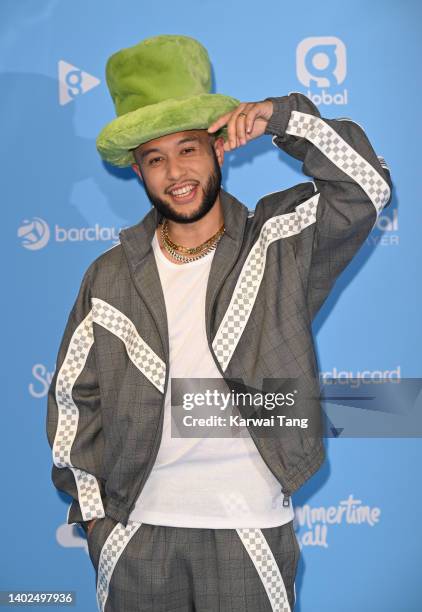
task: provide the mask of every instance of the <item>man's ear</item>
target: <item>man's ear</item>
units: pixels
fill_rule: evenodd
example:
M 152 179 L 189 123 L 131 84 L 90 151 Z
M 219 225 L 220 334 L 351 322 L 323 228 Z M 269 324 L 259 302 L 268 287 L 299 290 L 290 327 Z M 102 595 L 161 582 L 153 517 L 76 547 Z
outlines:
M 133 163 L 131 166 L 134 171 L 141 180 L 142 182 L 143 180 L 143 179 L 141 171 L 137 163 Z
M 217 136 L 219 137 L 215 138 L 213 146 L 220 166 L 221 167 L 223 166 L 224 158 L 224 137 L 222 136 Z

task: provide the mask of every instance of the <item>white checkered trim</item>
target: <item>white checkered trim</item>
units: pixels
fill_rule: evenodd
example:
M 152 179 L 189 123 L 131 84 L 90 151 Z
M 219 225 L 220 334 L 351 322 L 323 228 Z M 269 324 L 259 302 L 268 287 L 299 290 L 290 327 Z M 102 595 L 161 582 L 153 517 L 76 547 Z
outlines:
M 100 518 L 105 516 L 98 481 L 94 476 L 80 469 L 73 467 L 70 458 L 71 450 L 77 431 L 79 416 L 79 411 L 72 397 L 72 391 L 76 381 L 84 367 L 90 350 L 94 341 L 92 327 L 92 310 L 76 329 L 72 337 L 65 357 L 57 376 L 55 393 L 58 411 L 58 424 L 52 450 L 54 464 L 59 468 L 70 468 L 74 475 L 78 491 L 78 500 L 84 521 L 94 518 Z
M 330 126 L 322 119 L 313 115 L 296 111 L 292 111 L 286 130 L 287 134 L 305 138 L 317 147 L 328 159 L 359 184 L 371 200 L 378 214 L 389 200 L 390 194 L 390 189 L 388 184 L 377 171 Z
M 120 522 L 115 526 L 102 547 L 99 560 L 97 576 L 97 602 L 99 611 L 103 612 L 108 598 L 110 581 L 115 567 L 126 546 L 139 528 L 142 523 L 136 522 L 129 520 L 126 527 Z
M 296 207 L 295 211 L 270 218 L 262 227 L 258 238 L 251 250 L 243 266 L 237 282 L 229 305 L 212 343 L 213 349 L 223 371 L 225 371 L 242 334 L 251 313 L 264 272 L 268 246 L 276 240 L 300 233 L 303 229 L 316 222 L 316 211 L 320 194 L 318 193 Z
M 281 573 L 270 547 L 260 528 L 237 528 L 236 530 L 244 545 L 261 579 L 267 593 L 273 612 L 291 612 L 286 590 Z
M 92 298 L 93 312 L 93 321 L 117 336 L 125 345 L 129 357 L 133 363 L 159 391 L 164 392 L 166 370 L 166 366 L 164 362 L 141 338 L 131 320 L 119 310 L 106 302 L 98 298 Z

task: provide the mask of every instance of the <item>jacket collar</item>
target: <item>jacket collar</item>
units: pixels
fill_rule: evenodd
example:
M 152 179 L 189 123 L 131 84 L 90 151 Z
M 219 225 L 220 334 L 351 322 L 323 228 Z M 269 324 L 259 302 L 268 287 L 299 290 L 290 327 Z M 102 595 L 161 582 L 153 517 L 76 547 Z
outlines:
M 142 298 L 155 322 L 161 338 L 166 359 L 169 360 L 169 349 L 167 319 L 164 297 L 152 245 L 152 240 L 161 216 L 154 206 L 139 223 L 121 231 L 119 235 L 124 252 L 127 259 L 132 279 L 138 292 Z M 213 305 L 219 290 L 238 258 L 243 239 L 245 226 L 248 215 L 247 207 L 226 191 L 220 188 L 220 198 L 224 217 L 225 231 L 218 244 L 212 261 L 206 293 L 205 316 L 209 345 L 212 341 L 211 316 Z
M 140 222 L 121 231 L 119 235 L 121 242 L 130 261 L 131 265 L 137 266 L 152 248 L 151 243 L 156 229 L 162 217 L 154 206 Z M 225 235 L 236 244 L 242 240 L 244 226 L 248 213 L 247 207 L 230 194 L 221 188 L 220 191 L 220 199 L 223 212 L 225 228 Z

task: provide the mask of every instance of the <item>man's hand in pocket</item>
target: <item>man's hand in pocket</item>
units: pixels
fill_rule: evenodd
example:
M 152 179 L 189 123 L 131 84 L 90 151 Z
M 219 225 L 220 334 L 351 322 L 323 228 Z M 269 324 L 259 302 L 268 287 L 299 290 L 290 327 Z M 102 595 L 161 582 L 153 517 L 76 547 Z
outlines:
M 87 523 L 87 535 L 89 535 L 94 525 L 97 520 L 97 518 L 95 518 L 91 520 Z

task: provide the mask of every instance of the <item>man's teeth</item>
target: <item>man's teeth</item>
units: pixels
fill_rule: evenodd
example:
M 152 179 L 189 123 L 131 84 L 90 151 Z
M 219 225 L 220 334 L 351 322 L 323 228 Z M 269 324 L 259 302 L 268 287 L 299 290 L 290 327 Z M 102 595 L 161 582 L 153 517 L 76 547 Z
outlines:
M 196 186 L 190 185 L 177 190 L 171 191 L 172 195 L 177 196 L 185 195 L 191 192 L 195 187 Z

